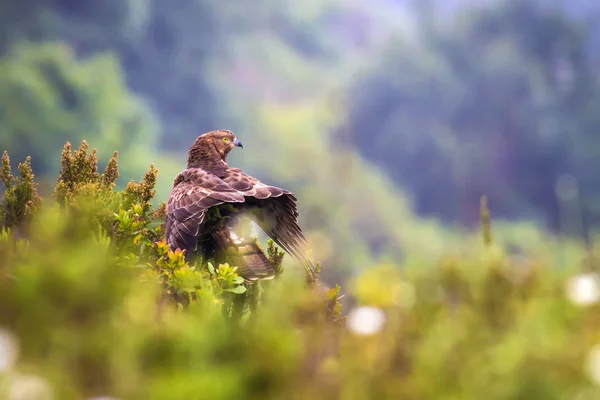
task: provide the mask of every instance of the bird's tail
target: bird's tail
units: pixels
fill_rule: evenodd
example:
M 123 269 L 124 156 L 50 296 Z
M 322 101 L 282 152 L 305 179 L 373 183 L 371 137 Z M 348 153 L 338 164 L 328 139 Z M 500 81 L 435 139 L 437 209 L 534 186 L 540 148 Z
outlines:
M 223 250 L 216 255 L 220 262 L 227 262 L 232 266 L 238 267 L 238 274 L 248 281 L 252 281 L 273 279 L 276 274 L 276 270 L 261 247 L 252 231 L 250 220 L 245 219 L 244 214 L 238 214 L 233 218 L 229 219 L 223 224 L 213 233 L 213 237 L 217 243 L 217 247 Z
M 246 240 L 242 239 L 231 243 L 227 253 L 230 264 L 238 267 L 238 271 L 239 275 L 250 281 L 272 279 L 275 275 L 275 269 L 256 240 L 252 239 Z

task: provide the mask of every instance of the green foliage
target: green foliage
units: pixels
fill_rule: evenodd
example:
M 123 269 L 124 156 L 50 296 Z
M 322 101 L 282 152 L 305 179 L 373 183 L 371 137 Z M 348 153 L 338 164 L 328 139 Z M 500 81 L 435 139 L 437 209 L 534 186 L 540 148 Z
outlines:
M 89 153 L 87 141 L 82 141 L 81 147 L 73 152 L 70 143 L 66 143 L 63 149 L 61 160 L 62 167 L 53 192 L 53 196 L 59 205 L 68 206 L 70 211 L 80 216 L 80 224 L 87 220 L 93 224 L 97 224 L 103 229 L 111 233 L 112 237 L 121 245 L 131 238 L 139 240 L 139 236 L 145 231 L 156 211 L 152 209 L 151 201 L 155 192 L 156 179 L 158 172 L 152 164 L 139 184 L 131 181 L 123 191 L 115 191 L 115 182 L 119 176 L 118 153 L 114 152 L 107 164 L 104 173 L 99 174 L 98 159 L 95 148 Z M 156 235 L 160 234 L 160 227 L 153 226 Z
M 598 255 L 569 245 L 547 244 L 569 255 L 558 269 L 554 267 L 551 253 L 531 253 L 520 259 L 510 256 L 492 236 L 488 210 L 484 200 L 481 205 L 482 231 L 478 245 L 459 255 L 448 255 L 430 265 L 374 264 L 352 278 L 348 291 L 353 304 L 346 316 L 341 311 L 341 288 L 306 285 L 299 270 L 282 269 L 283 254 L 269 241 L 266 252 L 277 265 L 278 278 L 266 284 L 244 284 L 233 265 L 198 262 L 192 265 L 181 250 L 173 251 L 165 244 L 160 226 L 153 226 L 154 219 L 164 215 L 164 204 L 155 209 L 148 204 L 157 172 L 151 168 L 141 182 L 119 192 L 111 187 L 117 172 L 116 154 L 103 174 L 99 174 L 94 151 L 88 152 L 85 143 L 73 155 L 65 145 L 63 170 L 55 188 L 62 206 L 47 206 L 33 214 L 27 238 L 15 239 L 12 228 L 0 231 L 0 350 L 7 361 L 0 370 L 0 397 L 22 389 L 35 378 L 34 399 L 53 393 L 55 398 L 72 399 L 105 396 L 132 399 L 167 399 L 199 396 L 212 399 L 305 398 L 400 399 L 485 399 L 528 398 L 561 399 L 571 396 L 599 396 L 600 377 L 598 323 L 600 316 L 600 280 L 594 272 L 582 273 L 578 264 L 593 265 Z M 109 198 L 95 203 L 82 202 L 86 195 Z M 112 224 L 103 224 L 97 215 L 111 215 Z
M 490 211 L 487 204 L 487 197 L 482 196 L 480 203 L 480 217 L 481 221 L 482 233 L 484 244 L 489 246 L 492 242 L 491 229 L 491 220 Z
M 73 154 L 67 142 L 63 152 L 63 167 L 55 189 L 56 207 L 49 206 L 32 216 L 32 229 L 26 239 L 15 242 L 10 230 L 3 230 L 0 237 L 0 335 L 5 335 L 5 329 L 17 335 L 21 349 L 20 357 L 32 365 L 37 373 L 52 381 L 52 389 L 59 398 L 73 398 L 83 395 L 89 396 L 116 391 L 125 397 L 144 398 L 171 398 L 173 391 L 182 395 L 194 389 L 171 385 L 182 378 L 172 374 L 179 370 L 187 375 L 201 366 L 191 360 L 205 358 L 206 368 L 213 370 L 215 366 L 210 357 L 221 361 L 219 376 L 234 366 L 241 367 L 235 360 L 246 360 L 248 371 L 239 370 L 239 380 L 229 380 L 227 390 L 214 387 L 215 397 L 240 396 L 253 381 L 260 382 L 253 391 L 267 394 L 280 386 L 265 387 L 265 375 L 277 376 L 281 367 L 288 371 L 298 370 L 287 357 L 299 357 L 299 347 L 289 341 L 298 335 L 291 330 L 291 321 L 275 327 L 258 312 L 259 295 L 258 284 L 248 289 L 235 267 L 224 263 L 215 268 L 211 263 L 191 265 L 180 250 L 172 251 L 162 238 L 162 226 L 151 227 L 154 217 L 164 217 L 164 204 L 155 210 L 150 204 L 158 171 L 151 168 L 139 184 L 131 183 L 122 192 L 112 190 L 118 174 L 116 152 L 103 174 L 99 174 L 95 149 L 89 152 L 85 141 Z M 19 375 L 0 371 L 0 390 L 4 395 L 9 387 L 19 387 Z M 268 344 L 275 338 L 282 339 L 279 354 L 271 354 L 274 364 L 263 359 Z M 238 321 L 251 311 L 253 324 L 246 327 L 226 322 L 232 316 Z M 320 303 L 311 297 L 311 314 L 327 314 L 324 301 Z M 269 242 L 270 253 L 281 272 L 282 254 Z M 270 299 L 271 312 L 285 313 L 276 299 Z M 291 285 L 300 298 L 308 295 L 300 285 Z M 188 337 L 190 348 L 179 340 Z M 260 358 L 258 369 L 251 359 Z M 120 210 L 110 214 L 114 206 Z
M 600 87 L 600 81 L 595 73 L 598 31 L 579 16 L 563 10 L 572 6 L 555 1 L 510 0 L 486 2 L 482 7 L 467 5 L 459 7 L 454 18 L 425 16 L 428 21 L 419 26 L 423 34 L 413 37 L 399 33 L 386 44 L 384 52 L 361 76 L 350 84 L 347 122 L 339 127 L 366 158 L 381 167 L 395 183 L 414 194 L 416 210 L 422 215 L 434 215 L 446 221 L 474 223 L 478 220 L 476 203 L 484 192 L 493 202 L 496 215 L 514 219 L 533 219 L 567 231 L 568 235 L 581 235 L 584 231 L 581 226 L 565 226 L 563 219 L 583 215 L 587 223 L 599 220 L 596 175 L 588 171 L 598 169 L 598 136 L 593 134 L 600 127 L 597 113 L 589 111 L 600 107 L 596 93 Z M 576 196 L 561 193 L 559 183 L 564 174 L 575 181 Z M 432 11 L 444 1 L 435 0 L 427 3 Z
M 0 174 L 0 178 L 5 188 L 4 194 L 0 206 L 0 227 L 5 228 L 15 227 L 28 220 L 41 206 L 42 201 L 37 192 L 37 185 L 34 181 L 34 175 L 31 168 L 30 157 L 26 158 L 25 162 L 19 164 L 18 168 L 20 176 L 19 178 L 13 176 L 11 171 L 10 160 L 7 152 L 5 151 L 1 161 Z
M 283 271 L 283 258 L 285 254 L 283 251 L 278 249 L 275 244 L 274 240 L 269 240 L 266 254 L 267 254 L 269 261 L 274 267 L 275 272 L 275 276 L 280 275 Z M 260 248 L 260 245 L 257 240 L 257 244 Z
M 93 143 L 99 150 L 99 158 L 110 159 L 110 149 L 120 148 L 125 161 L 123 167 L 127 173 L 137 173 L 141 170 L 140 159 L 134 155 L 154 149 L 156 135 L 156 121 L 141 101 L 128 92 L 117 60 L 111 54 L 99 54 L 89 58 L 79 59 L 71 48 L 63 43 L 34 44 L 27 42 L 18 42 L 13 45 L 10 52 L 0 59 L 0 86 L 4 88 L 0 97 L 0 141 L 10 154 L 22 158 L 31 154 L 36 171 L 40 174 L 55 173 L 60 146 L 66 141 L 77 142 L 86 137 L 93 137 Z

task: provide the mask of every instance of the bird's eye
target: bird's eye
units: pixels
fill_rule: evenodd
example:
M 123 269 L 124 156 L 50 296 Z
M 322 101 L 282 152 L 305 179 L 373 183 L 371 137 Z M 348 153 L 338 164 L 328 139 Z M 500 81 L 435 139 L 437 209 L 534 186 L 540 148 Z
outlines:
M 224 137 L 223 140 L 224 142 L 228 142 L 230 140 L 226 137 Z

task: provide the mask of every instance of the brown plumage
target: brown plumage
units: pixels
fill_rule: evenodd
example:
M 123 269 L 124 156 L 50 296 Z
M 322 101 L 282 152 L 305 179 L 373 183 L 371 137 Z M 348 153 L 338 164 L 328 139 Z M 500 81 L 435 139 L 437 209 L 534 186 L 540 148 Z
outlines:
M 298 224 L 297 200 L 294 193 L 274 186 L 267 185 L 237 169 L 228 167 L 226 157 L 233 148 L 242 146 L 233 133 L 227 130 L 215 130 L 199 136 L 189 150 L 187 168 L 176 176 L 167 204 L 166 233 L 168 243 L 173 249 L 178 248 L 186 250 L 187 254 L 197 254 L 207 260 L 212 259 L 218 262 L 227 262 L 238 267 L 241 276 L 248 280 L 269 279 L 274 276 L 274 268 L 254 239 L 250 238 L 244 230 L 249 222 L 244 223 L 243 217 L 249 217 L 272 239 L 287 252 L 307 265 L 311 272 L 310 280 L 314 279 L 314 266 L 306 255 L 307 243 Z

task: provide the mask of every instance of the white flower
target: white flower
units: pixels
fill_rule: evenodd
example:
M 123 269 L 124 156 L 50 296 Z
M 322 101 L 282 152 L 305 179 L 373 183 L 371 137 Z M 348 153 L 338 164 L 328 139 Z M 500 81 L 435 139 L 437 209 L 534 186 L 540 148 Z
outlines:
M 380 332 L 383 328 L 386 319 L 385 314 L 382 310 L 376 307 L 368 306 L 363 306 L 352 309 L 349 313 L 347 320 L 347 327 L 356 334 L 361 335 L 371 335 Z
M 12 369 L 16 361 L 18 353 L 18 346 L 16 338 L 6 330 L 0 329 L 0 373 L 8 371 Z
M 586 365 L 587 372 L 591 379 L 596 383 L 600 385 L 600 345 L 595 345 L 590 351 L 587 356 Z
M 50 400 L 54 398 L 49 384 L 41 377 L 33 375 L 17 375 L 12 378 L 12 383 L 10 387 L 9 396 L 9 400 L 28 400 L 32 399 L 41 400 Z
M 566 294 L 570 301 L 577 305 L 584 306 L 594 304 L 600 300 L 600 287 L 599 283 L 600 279 L 600 275 L 596 273 L 584 273 L 570 278 L 566 283 Z
M 95 397 L 89 398 L 86 400 L 121 400 L 116 398 L 108 396 L 98 396 L 100 397 Z

